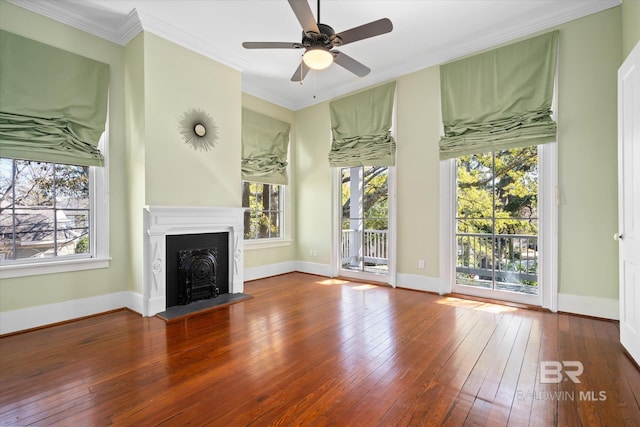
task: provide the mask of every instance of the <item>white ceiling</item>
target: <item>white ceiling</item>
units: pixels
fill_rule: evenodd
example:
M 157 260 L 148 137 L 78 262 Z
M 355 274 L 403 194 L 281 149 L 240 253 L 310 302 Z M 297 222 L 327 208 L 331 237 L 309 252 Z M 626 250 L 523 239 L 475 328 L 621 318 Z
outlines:
M 392 21 L 394 28 L 391 33 L 352 43 L 338 49 L 373 69 L 368 76 L 360 78 L 334 64 L 329 69 L 308 74 L 303 84 L 290 82 L 291 76 L 299 64 L 302 50 L 246 50 L 240 44 L 245 41 L 301 42 L 301 27 L 286 0 L 8 0 L 12 3 L 112 41 L 124 45 L 142 30 L 154 33 L 241 71 L 243 91 L 294 110 L 421 69 L 438 64 L 619 5 L 622 0 L 321 0 L 321 22 L 332 26 L 337 33 L 384 17 Z M 316 0 L 308 0 L 315 16 L 317 9 Z

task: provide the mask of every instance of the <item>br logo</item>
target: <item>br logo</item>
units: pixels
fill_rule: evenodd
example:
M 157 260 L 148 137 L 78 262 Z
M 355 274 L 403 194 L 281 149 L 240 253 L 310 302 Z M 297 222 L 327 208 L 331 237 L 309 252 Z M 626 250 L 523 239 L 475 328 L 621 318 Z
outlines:
M 540 361 L 540 382 L 544 384 L 553 383 L 559 383 L 568 379 L 575 383 L 579 383 L 581 382 L 578 377 L 583 373 L 584 369 L 582 362 L 578 361 Z

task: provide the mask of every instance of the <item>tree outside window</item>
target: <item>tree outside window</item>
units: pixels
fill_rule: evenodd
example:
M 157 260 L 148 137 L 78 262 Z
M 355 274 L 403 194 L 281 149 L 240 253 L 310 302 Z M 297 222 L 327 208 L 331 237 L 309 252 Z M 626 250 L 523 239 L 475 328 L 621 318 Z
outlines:
M 33 258 L 64 257 L 80 254 L 86 256 L 90 254 L 90 225 L 91 211 L 88 167 L 41 162 L 0 158 L 0 260 L 15 260 Z
M 468 284 L 485 281 L 504 282 L 537 287 L 538 253 L 538 152 L 537 145 L 515 149 L 469 155 L 457 158 L 457 239 L 458 253 L 457 276 L 459 283 Z
M 245 181 L 243 183 L 243 194 L 242 199 L 243 207 L 247 208 L 244 214 L 244 236 L 245 240 L 269 239 L 282 238 L 283 226 L 282 227 L 284 205 L 283 200 L 283 186 L 275 184 L 268 184 Z

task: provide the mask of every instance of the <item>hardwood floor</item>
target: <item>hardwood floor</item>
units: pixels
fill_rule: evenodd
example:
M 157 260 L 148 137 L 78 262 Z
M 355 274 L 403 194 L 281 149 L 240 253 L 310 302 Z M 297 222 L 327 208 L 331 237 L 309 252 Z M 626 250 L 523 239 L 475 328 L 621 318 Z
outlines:
M 640 426 L 640 372 L 625 355 L 618 340 L 618 323 L 574 316 L 548 313 L 327 278 L 297 273 L 247 283 L 245 291 L 255 298 L 170 324 L 156 317 L 144 318 L 126 310 L 16 335 L 0 338 L 0 425 L 125 425 L 306 426 L 499 425 Z M 576 384 L 567 375 L 562 382 L 540 382 L 541 361 L 578 361 L 585 367 Z M 546 371 L 546 381 L 556 379 L 553 369 Z M 577 373 L 575 364 L 567 366 L 565 373 Z

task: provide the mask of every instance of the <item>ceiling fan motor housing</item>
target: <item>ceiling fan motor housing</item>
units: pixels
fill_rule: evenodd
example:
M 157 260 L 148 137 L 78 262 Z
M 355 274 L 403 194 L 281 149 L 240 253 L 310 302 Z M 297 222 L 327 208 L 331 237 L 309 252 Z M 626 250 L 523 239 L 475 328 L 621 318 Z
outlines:
M 318 23 L 317 25 L 321 33 L 319 34 L 313 31 L 303 31 L 302 45 L 308 48 L 308 47 L 321 46 L 329 49 L 342 44 L 342 40 L 329 25 Z

